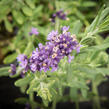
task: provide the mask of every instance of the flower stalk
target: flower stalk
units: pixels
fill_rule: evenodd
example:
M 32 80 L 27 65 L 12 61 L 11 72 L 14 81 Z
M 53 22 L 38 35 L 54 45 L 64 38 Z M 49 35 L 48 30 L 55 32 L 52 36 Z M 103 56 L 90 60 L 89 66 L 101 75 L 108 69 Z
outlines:
M 97 86 L 95 82 L 93 80 L 92 83 L 92 92 L 94 93 L 93 102 L 93 109 L 101 109 L 100 103 L 99 99 L 100 100 L 99 98 Z

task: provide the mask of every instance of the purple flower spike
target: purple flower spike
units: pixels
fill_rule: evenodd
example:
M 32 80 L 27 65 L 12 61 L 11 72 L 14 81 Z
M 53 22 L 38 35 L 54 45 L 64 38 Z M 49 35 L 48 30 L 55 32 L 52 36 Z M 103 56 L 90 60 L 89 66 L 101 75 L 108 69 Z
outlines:
M 16 66 L 13 64 L 11 64 L 11 71 L 10 76 L 17 74 L 16 73 Z
M 74 56 L 70 56 L 69 54 L 68 58 L 68 62 L 71 63 L 71 62 L 74 58 Z
M 23 54 L 19 55 L 17 58 L 17 59 L 20 64 L 19 64 L 22 69 L 21 76 L 24 77 L 26 72 L 29 70 L 30 71 L 34 73 L 37 71 L 38 71 L 42 72 L 40 71 L 48 72 L 46 71 L 51 70 L 51 72 L 53 72 L 57 70 L 58 69 L 58 65 L 61 59 L 63 59 L 66 55 L 68 58 L 68 62 L 70 63 L 74 58 L 74 56 L 71 56 L 71 54 L 73 50 L 77 50 L 77 53 L 81 51 L 80 50 L 81 45 L 79 45 L 78 41 L 77 43 L 76 37 L 71 35 L 69 31 L 68 33 L 69 27 L 68 25 L 68 27 L 64 26 L 61 30 L 63 31 L 59 34 L 58 35 L 58 31 L 54 31 L 53 29 L 53 31 L 49 33 L 47 38 L 49 41 L 44 45 L 43 46 L 40 42 L 37 49 L 33 51 L 31 57 L 29 59 Z
M 30 31 L 29 35 L 34 35 L 32 34 L 37 35 L 40 33 L 37 31 L 37 28 L 32 27 L 31 32 Z

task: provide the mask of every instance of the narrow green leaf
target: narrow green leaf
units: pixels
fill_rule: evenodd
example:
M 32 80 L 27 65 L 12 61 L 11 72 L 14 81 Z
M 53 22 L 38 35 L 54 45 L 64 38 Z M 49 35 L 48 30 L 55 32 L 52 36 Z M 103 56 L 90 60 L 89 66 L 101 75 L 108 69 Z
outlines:
M 92 7 L 96 6 L 96 2 L 90 1 L 85 1 L 79 6 L 88 7 Z
M 88 50 L 95 50 L 93 49 L 100 50 L 104 50 L 109 47 L 109 43 L 105 43 L 103 44 L 94 46 L 88 47 L 87 51 Z
M 99 32 L 104 32 L 109 30 L 109 16 L 107 16 L 104 20 L 99 26 Z
M 33 89 L 36 88 L 39 83 L 39 80 L 38 82 L 35 78 L 31 83 L 31 84 L 28 90 L 27 89 L 27 94 L 28 94 L 34 91 Z
M 9 55 L 5 57 L 6 58 L 2 61 L 6 64 L 12 63 L 15 59 L 16 61 L 16 56 L 17 58 L 18 53 L 15 52 L 15 53 Z
M 103 28 L 108 25 L 109 25 L 109 17 L 108 15 L 100 25 L 100 26 L 98 27 Z
M 81 42 L 81 44 L 88 44 L 92 43 L 92 42 L 94 39 L 94 37 L 88 37 L 84 38 Z
M 34 11 L 34 16 L 37 16 L 37 12 L 38 13 L 43 9 L 43 5 L 41 5 L 37 7 Z
M 21 87 L 29 84 L 30 82 L 34 77 L 32 74 L 30 74 L 25 77 L 25 78 L 17 80 L 15 83 L 15 86 Z
M 19 97 L 21 98 L 18 98 L 14 101 L 17 103 L 21 104 L 25 104 L 29 102 L 29 100 L 28 99 L 24 97 Z
M 34 47 L 32 42 L 29 42 L 24 52 L 24 54 L 28 56 L 32 51 L 33 51 Z
M 95 80 L 94 84 L 98 85 L 105 80 L 107 79 L 105 78 L 104 77 L 102 74 L 97 74 L 99 75 L 96 75 L 95 79 L 94 82 Z
M 87 97 L 87 90 L 85 89 L 81 89 L 82 96 L 85 98 Z
M 105 17 L 106 18 L 107 15 L 109 15 L 109 7 L 108 7 L 104 9 L 101 14 L 100 18 L 98 22 L 99 25 Z
M 76 88 L 70 88 L 70 96 L 72 100 L 77 100 L 78 98 L 78 89 Z
M 72 31 L 72 33 L 77 35 L 80 31 L 82 27 L 82 22 L 81 24 L 80 20 L 76 20 L 78 21 L 75 21 Z
M 24 18 L 23 14 L 19 11 L 13 10 L 12 13 L 14 18 L 18 24 L 23 24 L 25 19 Z
M 98 14 L 92 23 L 87 29 L 86 27 L 86 33 L 88 33 L 94 31 L 94 30 L 101 20 L 100 19 L 101 16 L 103 11 L 104 5 L 99 12 L 98 13 Z
M 13 28 L 12 30 L 12 25 L 6 18 L 5 23 L 5 25 L 6 29 L 10 32 L 12 32 Z
M 11 9 L 10 9 L 9 5 L 5 5 L 4 7 L 4 4 L 0 4 L 0 9 L 3 9 L 1 10 L 0 11 L 0 16 L 3 14 L 5 16 L 9 13 Z
M 26 16 L 32 16 L 33 14 L 33 13 L 32 9 L 26 6 L 25 5 L 22 9 L 22 10 Z
M 0 76 L 9 76 L 10 72 L 9 71 L 10 67 L 3 67 L 1 68 L 0 69 Z
M 79 19 L 84 20 L 85 19 L 85 15 L 84 15 L 78 10 L 77 9 L 75 13 L 76 15 Z
M 92 61 L 96 59 L 99 53 L 99 51 L 95 51 L 92 55 L 90 59 L 90 61 Z
M 35 8 L 35 4 L 33 0 L 27 0 L 25 1 L 30 8 L 34 9 Z

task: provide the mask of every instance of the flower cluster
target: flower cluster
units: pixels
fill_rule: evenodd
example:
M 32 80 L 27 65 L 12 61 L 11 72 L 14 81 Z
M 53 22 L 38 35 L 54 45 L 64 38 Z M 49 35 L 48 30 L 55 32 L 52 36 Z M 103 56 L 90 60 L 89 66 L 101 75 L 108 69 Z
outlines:
M 62 26 L 62 33 L 60 34 L 59 35 L 58 31 L 53 31 L 49 33 L 47 38 L 48 42 L 47 41 L 45 45 L 43 45 L 40 43 L 39 42 L 38 48 L 35 49 L 32 53 L 31 57 L 28 59 L 24 54 L 20 54 L 17 58 L 17 59 L 19 63 L 19 65 L 22 69 L 22 73 L 20 74 L 25 74 L 25 72 L 27 72 L 29 70 L 33 72 L 40 71 L 40 72 L 43 71 L 45 72 L 51 69 L 52 72 L 57 70 L 58 69 L 58 65 L 61 59 L 63 59 L 66 55 L 68 58 L 68 62 L 70 63 L 73 58 L 74 60 L 74 56 L 72 56 L 72 51 L 75 50 L 76 50 L 78 54 L 80 51 L 81 44 L 80 46 L 76 39 L 75 35 L 71 35 L 69 31 L 68 33 L 69 27 L 64 26 L 63 28 Z
M 67 14 L 62 11 L 64 10 L 60 10 L 58 11 L 52 15 L 51 22 L 55 23 L 55 18 L 58 17 L 59 19 L 66 20 L 67 19 L 66 15 Z

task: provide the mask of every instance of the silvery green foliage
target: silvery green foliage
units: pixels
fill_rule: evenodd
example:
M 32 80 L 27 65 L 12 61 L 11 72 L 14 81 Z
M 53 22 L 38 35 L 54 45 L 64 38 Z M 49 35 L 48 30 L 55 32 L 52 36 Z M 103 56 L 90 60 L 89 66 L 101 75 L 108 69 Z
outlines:
M 37 96 L 41 97 L 45 106 L 47 106 L 49 102 L 53 101 L 54 102 L 57 98 L 57 102 L 64 99 L 69 99 L 70 98 L 72 101 L 89 100 L 91 99 L 91 95 L 89 91 L 88 83 L 94 82 L 97 87 L 101 82 L 105 80 L 105 76 L 109 74 L 109 57 L 106 53 L 105 51 L 109 46 L 109 38 L 102 40 L 97 39 L 99 36 L 100 38 L 99 33 L 109 30 L 109 15 L 108 17 L 109 12 L 109 8 L 104 8 L 106 9 L 101 9 L 95 19 L 91 24 L 90 26 L 86 27 L 85 31 L 81 32 L 82 27 L 82 23 L 80 21 L 76 21 L 74 25 L 72 27 L 70 31 L 76 34 L 78 39 L 80 39 L 80 44 L 84 45 L 83 46 L 79 54 L 73 53 L 75 54 L 75 58 L 69 65 L 68 63 L 66 58 L 65 58 L 60 62 L 58 70 L 52 73 L 48 71 L 49 72 L 38 72 L 33 74 L 32 72 L 28 72 L 28 73 L 24 78 L 20 79 L 15 82 L 15 85 L 21 88 L 21 91 L 30 95 L 30 97 L 32 93 L 37 92 Z M 30 50 L 35 48 L 32 44 L 33 37 L 31 37 L 31 42 L 28 43 L 28 47 L 25 49 L 24 54 L 30 56 L 30 54 L 32 50 Z M 8 67 L 4 68 L 0 68 L 0 75 L 4 77 L 7 73 Z M 69 98 L 65 96 L 64 98 L 63 92 L 66 87 L 70 87 L 70 88 Z M 32 101 L 33 99 L 28 100 L 23 98 L 20 99 L 16 100 L 17 101 L 23 100 L 28 102 L 32 104 L 33 107 L 38 105 Z M 17 68 L 17 73 L 15 76 L 19 75 L 20 70 L 21 69 Z M 96 41 L 98 44 L 93 45 Z M 79 89 L 81 93 L 77 93 Z M 60 25 L 61 26 L 64 24 Z

